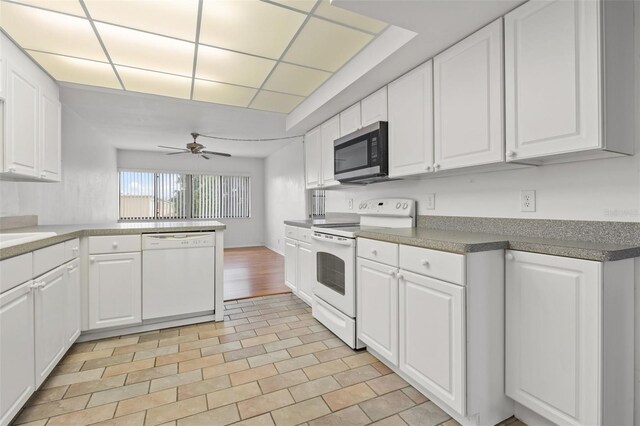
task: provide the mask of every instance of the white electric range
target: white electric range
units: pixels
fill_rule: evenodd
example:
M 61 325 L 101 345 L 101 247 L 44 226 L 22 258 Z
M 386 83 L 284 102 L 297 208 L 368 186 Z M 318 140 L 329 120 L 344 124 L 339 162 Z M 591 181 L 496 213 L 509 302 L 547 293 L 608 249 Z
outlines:
M 390 198 L 388 199 L 373 199 L 359 203 L 360 226 L 312 227 L 312 244 L 314 253 L 316 277 L 313 288 L 315 296 L 312 309 L 313 316 L 352 348 L 358 349 L 365 346 L 356 338 L 356 258 L 357 254 L 356 237 L 358 231 L 370 229 L 399 228 L 415 227 L 415 200 Z

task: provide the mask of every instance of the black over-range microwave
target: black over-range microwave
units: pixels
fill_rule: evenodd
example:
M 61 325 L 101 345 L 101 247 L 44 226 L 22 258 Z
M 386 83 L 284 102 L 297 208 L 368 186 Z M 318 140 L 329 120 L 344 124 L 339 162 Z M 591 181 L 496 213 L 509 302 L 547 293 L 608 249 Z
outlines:
M 336 180 L 343 182 L 369 183 L 388 179 L 388 122 L 379 121 L 340 138 L 334 141 L 334 175 Z

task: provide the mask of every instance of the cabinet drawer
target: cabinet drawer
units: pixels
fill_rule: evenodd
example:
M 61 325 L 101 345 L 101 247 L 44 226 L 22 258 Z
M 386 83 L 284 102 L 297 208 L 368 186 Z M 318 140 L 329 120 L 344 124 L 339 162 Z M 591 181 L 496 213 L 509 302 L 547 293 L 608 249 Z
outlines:
M 312 239 L 311 238 L 312 233 L 310 229 L 304 228 L 299 228 L 298 231 L 298 240 L 303 242 L 310 243 L 311 243 Z
M 28 253 L 0 261 L 0 293 L 4 292 L 20 284 L 30 280 L 33 276 L 33 266 L 32 253 Z
M 78 238 L 64 242 L 65 260 L 65 262 L 67 262 L 78 257 L 79 257 L 79 239 Z
M 411 246 L 400 245 L 399 267 L 402 269 L 450 282 L 455 284 L 464 285 L 466 280 L 465 265 L 465 256 L 461 255 Z
M 110 253 L 131 252 L 141 251 L 141 235 L 119 235 L 117 236 L 109 236 L 89 237 L 89 253 L 92 254 Z
M 298 239 L 298 232 L 299 228 L 297 227 L 292 226 L 288 225 L 285 225 L 285 235 L 287 238 Z
M 33 276 L 36 277 L 64 263 L 65 253 L 64 243 L 60 243 L 52 246 L 37 250 L 33 252 Z
M 368 239 L 358 238 L 357 247 L 357 251 L 358 257 L 360 257 L 372 260 L 393 266 L 398 266 L 398 244 L 378 241 Z

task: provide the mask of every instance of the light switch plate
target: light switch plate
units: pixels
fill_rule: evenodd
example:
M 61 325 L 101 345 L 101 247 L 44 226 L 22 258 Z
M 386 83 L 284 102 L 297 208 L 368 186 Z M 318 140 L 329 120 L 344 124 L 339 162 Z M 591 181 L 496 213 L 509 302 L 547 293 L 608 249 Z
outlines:
M 435 208 L 435 194 L 433 193 L 427 193 L 425 197 L 425 209 L 428 210 L 434 210 Z
M 520 198 L 521 202 L 521 212 L 536 212 L 536 190 L 522 190 Z
M 349 199 L 348 200 L 348 208 L 349 210 L 353 210 L 353 199 L 351 198 Z

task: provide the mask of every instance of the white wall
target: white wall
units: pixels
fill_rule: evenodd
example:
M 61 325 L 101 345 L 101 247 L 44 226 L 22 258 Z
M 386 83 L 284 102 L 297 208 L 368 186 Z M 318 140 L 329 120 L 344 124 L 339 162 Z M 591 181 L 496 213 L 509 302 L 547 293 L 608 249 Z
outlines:
M 105 135 L 88 125 L 74 112 L 63 105 L 62 116 L 62 183 L 38 183 L 1 181 L 0 186 L 0 216 L 21 215 L 33 214 L 38 215 L 40 224 L 59 224 L 112 222 L 117 220 L 118 210 L 117 196 L 110 197 L 105 194 L 117 194 L 118 188 L 116 169 L 116 149 L 107 144 Z
M 122 169 L 149 170 L 159 170 L 181 172 L 201 172 L 251 176 L 251 218 L 241 219 L 218 219 L 228 227 L 225 233 L 225 247 L 259 246 L 264 245 L 265 239 L 265 196 L 264 173 L 264 160 L 260 158 L 224 157 L 214 156 L 209 160 L 190 155 L 167 156 L 163 153 L 144 151 L 117 150 L 117 168 Z M 117 189 L 113 196 L 117 199 Z
M 282 254 L 284 250 L 284 226 L 283 221 L 289 219 L 304 219 L 306 214 L 305 186 L 303 156 L 303 145 L 301 141 L 294 141 L 269 156 L 265 159 L 265 175 L 266 246 L 273 250 Z

